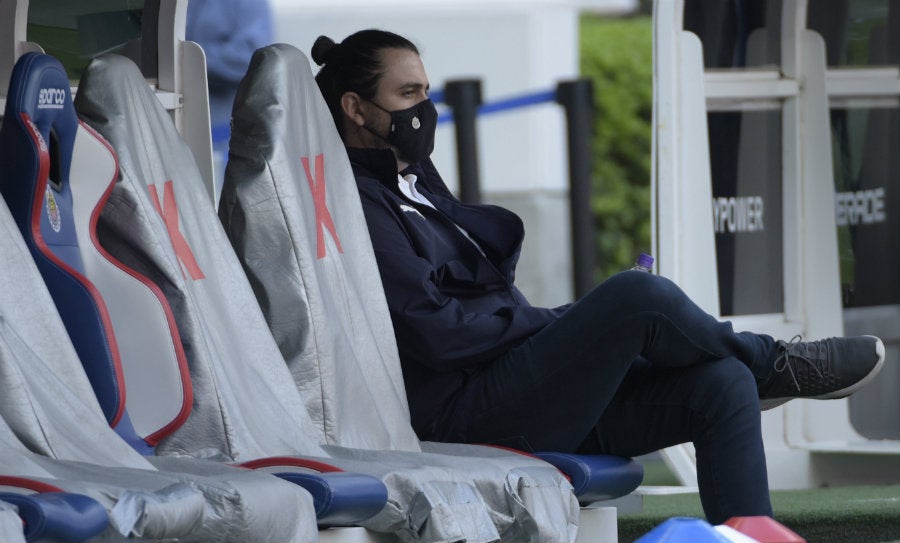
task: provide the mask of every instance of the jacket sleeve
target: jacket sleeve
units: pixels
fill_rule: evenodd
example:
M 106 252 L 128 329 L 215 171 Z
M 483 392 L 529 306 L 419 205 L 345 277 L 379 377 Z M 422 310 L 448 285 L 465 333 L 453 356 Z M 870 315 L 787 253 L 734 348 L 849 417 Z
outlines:
M 435 371 L 450 371 L 473 367 L 497 357 L 544 327 L 558 316 L 560 310 L 533 307 L 528 305 L 503 307 L 492 314 L 466 312 L 460 301 L 441 292 L 436 283 L 437 272 L 429 261 L 417 255 L 402 225 L 392 209 L 376 194 L 361 191 L 367 222 L 401 353 L 407 358 L 415 359 Z

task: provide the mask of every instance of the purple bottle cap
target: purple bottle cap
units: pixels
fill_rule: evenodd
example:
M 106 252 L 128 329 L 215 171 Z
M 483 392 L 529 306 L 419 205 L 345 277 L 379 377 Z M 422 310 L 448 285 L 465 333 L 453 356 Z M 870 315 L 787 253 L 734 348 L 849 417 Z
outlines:
M 636 263 L 639 266 L 644 268 L 651 269 L 655 260 L 652 256 L 645 253 L 641 253 L 638 257 Z

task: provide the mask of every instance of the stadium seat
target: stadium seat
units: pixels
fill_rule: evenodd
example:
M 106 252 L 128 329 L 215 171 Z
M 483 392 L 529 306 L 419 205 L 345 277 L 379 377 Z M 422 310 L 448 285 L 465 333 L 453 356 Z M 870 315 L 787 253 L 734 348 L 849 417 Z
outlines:
M 139 452 L 152 455 L 155 444 L 179 427 L 189 415 L 192 401 L 192 391 L 183 350 L 165 297 L 153 283 L 109 256 L 97 241 L 96 225 L 100 209 L 118 174 L 115 156 L 108 144 L 88 127 L 81 126 L 69 155 L 59 162 L 66 171 L 65 183 L 58 183 L 61 196 L 54 199 L 66 237 L 63 243 L 55 242 L 54 233 L 25 232 L 37 262 L 49 263 L 42 271 L 54 298 L 71 316 L 66 324 L 102 407 L 109 421 L 121 436 Z M 343 473 L 307 476 L 291 480 L 315 490 L 320 497 L 324 487 L 329 500 L 315 504 L 319 524 L 351 523 L 375 514 L 385 505 L 386 493 L 381 482 L 372 477 Z M 28 186 L 43 182 L 39 176 L 22 176 L 9 198 L 23 214 L 19 226 L 31 224 L 35 207 L 29 198 L 51 198 L 52 194 Z M 138 373 L 129 379 L 145 384 L 126 396 L 122 371 L 126 368 Z M 43 78 L 41 66 L 57 64 L 53 58 L 39 56 L 32 72 Z M 67 122 L 57 119 L 50 134 Z M 140 418 L 132 425 L 130 412 L 138 414 Z M 121 364 L 120 349 L 130 364 Z M 67 121 L 78 126 L 77 118 L 73 116 Z M 107 329 L 115 323 L 115 334 Z M 332 480 L 337 488 L 329 489 Z M 177 464 L 166 469 L 179 469 Z
M 381 437 L 380 447 L 415 445 L 415 436 L 410 425 L 397 348 L 385 297 L 351 167 L 327 106 L 321 96 L 305 55 L 290 45 L 276 44 L 257 51 L 239 90 L 234 107 L 231 147 L 219 210 L 220 217 L 249 278 L 272 331 L 300 389 L 307 391 L 306 403 L 317 412 L 322 431 L 330 442 L 353 444 L 359 433 Z M 642 481 L 643 469 L 634 460 L 608 456 L 589 456 L 551 452 L 536 455 L 569 475 L 581 503 L 620 497 L 633 491 Z M 421 445 L 428 451 L 477 456 L 484 447 L 431 443 Z
M 42 176 L 23 176 L 15 180 L 15 189 L 4 189 L 21 217 L 20 227 L 34 224 L 33 214 L 41 210 L 31 199 L 52 198 L 59 217 L 59 231 L 24 232 L 37 262 L 44 264 L 41 271 L 61 313 L 70 315 L 64 321 L 107 418 L 119 434 L 139 452 L 151 456 L 156 444 L 183 424 L 191 410 L 192 390 L 185 357 L 169 307 L 159 288 L 149 280 L 118 262 L 103 250 L 97 239 L 97 220 L 104 201 L 118 175 L 115 156 L 108 144 L 88 127 L 80 127 L 70 152 L 61 158 L 58 168 L 67 170 L 64 184 L 57 181 L 58 191 L 42 191 L 39 185 L 45 182 Z M 387 494 L 379 480 L 372 477 L 343 473 L 292 479 L 319 492 L 333 480 L 342 490 L 328 492 L 329 500 L 316 506 L 319 524 L 347 523 L 372 516 L 384 506 Z M 50 134 L 59 133 L 66 124 L 79 125 L 74 115 L 67 119 L 55 119 Z M 36 58 L 32 72 L 44 77 L 40 66 L 56 64 L 55 59 L 45 56 Z M 124 370 L 135 372 L 128 380 L 144 384 L 126 395 Z M 349 486 L 359 489 L 353 499 L 345 499 Z M 50 151 L 61 143 L 50 141 Z M 140 417 L 132 424 L 131 413 Z
M 556 469 L 536 459 L 485 447 L 476 458 L 422 452 L 415 440 L 402 447 L 375 447 L 380 441 L 367 438 L 368 428 L 361 424 L 355 448 L 331 443 L 312 419 L 264 320 L 255 297 L 210 202 L 193 157 L 136 66 L 124 57 L 108 55 L 95 59 L 84 72 L 75 102 L 80 115 L 111 143 L 119 159 L 121 175 L 100 214 L 98 233 L 106 251 L 158 285 L 170 303 L 188 361 L 194 397 L 192 413 L 180 428 L 158 443 L 156 452 L 201 455 L 278 471 L 278 456 L 317 461 L 339 469 L 377 476 L 388 485 L 389 504 L 376 516 L 360 524 L 374 531 L 393 533 L 407 540 L 424 541 L 450 540 L 493 541 L 502 536 L 510 540 L 572 541 L 576 528 L 577 504 L 568 482 Z
M 123 542 L 136 538 L 142 541 L 170 541 L 174 539 L 201 542 L 214 538 L 236 542 L 266 533 L 259 529 L 249 530 L 243 526 L 243 515 L 253 513 L 244 495 L 237 493 L 233 487 L 197 478 L 187 479 L 154 471 L 149 465 L 144 468 L 127 468 L 127 457 L 114 466 L 52 458 L 27 450 L 4 420 L 0 418 L 0 459 L 4 474 L 0 479 L 0 492 L 20 494 L 63 492 L 80 495 L 93 500 L 105 513 L 108 521 L 101 527 L 96 526 L 100 515 L 89 502 L 81 501 L 85 514 L 71 534 L 104 528 L 102 541 Z M 45 527 L 34 525 L 29 529 L 37 533 L 47 529 L 59 530 L 68 522 L 62 514 L 66 509 L 53 510 L 47 509 L 44 516 Z M 315 541 L 314 531 L 302 538 L 290 536 L 291 521 L 287 529 L 272 532 L 294 541 Z M 272 518 L 259 516 L 257 520 L 271 531 Z M 18 368 L 4 360 L 5 375 Z M 53 444 L 68 452 L 65 442 L 54 440 Z M 273 487 L 272 492 L 283 499 L 286 494 Z M 287 514 L 291 504 L 286 504 L 279 514 Z M 82 428 L 90 435 L 90 419 Z M 277 501 L 267 505 L 273 509 Z M 13 394 L 16 400 L 21 400 L 21 396 Z M 16 382 L 15 386 L 29 385 Z M 104 426 L 114 438 L 113 432 Z
M 5 475 L 37 478 L 71 492 L 84 494 L 100 502 L 112 517 L 110 540 L 139 537 L 149 540 L 180 538 L 185 541 L 243 541 L 269 538 L 300 543 L 317 539 L 315 516 L 311 495 L 296 486 L 262 473 L 189 458 L 145 459 L 110 429 L 42 277 L 5 202 L 0 202 L 0 274 L 4 287 L 0 300 L 0 376 L 0 460 Z M 78 125 L 68 94 L 68 78 L 56 62 L 43 55 L 24 55 L 15 68 L 0 135 L 0 192 L 17 197 L 22 180 L 42 194 L 59 188 L 46 185 L 50 174 L 60 187 L 68 182 L 68 170 L 55 167 L 91 134 Z M 58 240 L 51 235 L 71 226 L 71 218 L 54 197 L 68 194 L 61 190 L 51 199 L 27 200 L 36 206 L 32 243 L 47 245 Z M 65 89 L 61 105 L 49 89 Z M 44 185 L 32 181 L 43 172 Z M 63 269 L 64 262 L 47 262 Z M 32 223 L 19 216 L 20 224 Z M 75 128 L 62 121 L 67 117 Z

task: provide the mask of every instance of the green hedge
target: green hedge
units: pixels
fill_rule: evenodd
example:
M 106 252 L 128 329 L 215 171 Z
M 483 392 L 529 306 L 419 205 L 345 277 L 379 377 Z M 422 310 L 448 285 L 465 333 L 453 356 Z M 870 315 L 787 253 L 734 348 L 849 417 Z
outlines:
M 650 171 L 652 92 L 652 26 L 650 17 L 612 19 L 587 15 L 582 17 L 580 27 L 581 75 L 593 79 L 596 108 L 595 131 L 593 141 L 592 206 L 596 231 L 597 265 L 595 274 L 598 281 L 631 266 L 638 253 L 648 251 L 650 244 Z

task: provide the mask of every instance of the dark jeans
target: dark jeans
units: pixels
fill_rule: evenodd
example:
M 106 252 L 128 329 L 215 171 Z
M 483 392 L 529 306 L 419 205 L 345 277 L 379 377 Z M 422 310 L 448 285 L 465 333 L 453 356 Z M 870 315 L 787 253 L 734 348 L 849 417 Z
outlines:
M 534 451 L 548 450 L 637 456 L 679 443 L 693 442 L 696 450 L 700 496 L 708 521 L 718 524 L 733 516 L 772 515 L 761 432 L 758 384 L 769 378 L 776 348 L 772 337 L 749 333 L 735 333 L 730 323 L 718 321 L 700 309 L 670 280 L 643 272 L 627 271 L 608 279 L 575 304 L 555 322 L 472 376 L 446 419 L 447 440 L 501 444 Z

